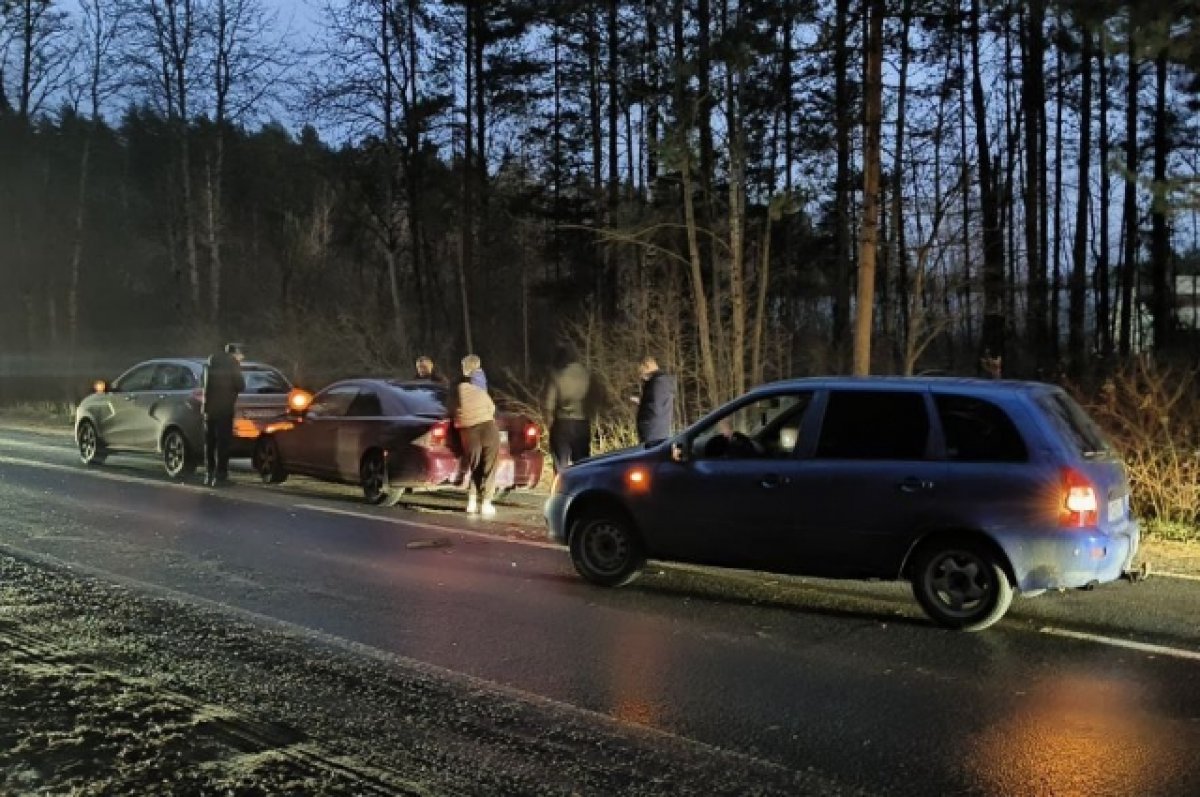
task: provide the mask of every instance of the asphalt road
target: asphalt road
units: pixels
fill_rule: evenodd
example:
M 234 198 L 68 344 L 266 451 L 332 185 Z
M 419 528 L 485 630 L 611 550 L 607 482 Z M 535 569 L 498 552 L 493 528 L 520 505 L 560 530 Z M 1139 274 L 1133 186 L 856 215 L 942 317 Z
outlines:
M 496 524 L 445 511 L 452 503 L 426 502 L 425 511 L 370 508 L 358 502 L 354 491 L 296 479 L 279 489 L 265 488 L 242 474 L 236 486 L 220 491 L 168 483 L 152 461 L 115 457 L 103 468 L 85 470 L 62 438 L 0 429 L 0 547 L 74 564 L 293 624 L 592 712 L 881 794 L 1200 794 L 1200 583 L 1165 578 L 1017 601 L 1008 619 L 983 634 L 941 632 L 924 620 L 904 586 L 829 582 L 656 566 L 634 586 L 609 592 L 577 580 L 563 550 L 541 542 L 533 507 L 507 507 Z

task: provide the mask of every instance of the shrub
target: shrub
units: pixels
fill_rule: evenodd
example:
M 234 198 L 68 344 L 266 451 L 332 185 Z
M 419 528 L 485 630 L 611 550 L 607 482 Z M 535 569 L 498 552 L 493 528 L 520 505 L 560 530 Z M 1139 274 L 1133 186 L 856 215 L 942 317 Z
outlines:
M 1135 512 L 1149 521 L 1147 528 L 1150 533 L 1176 539 L 1188 536 L 1200 540 L 1200 427 L 1200 395 L 1198 391 L 1197 372 L 1157 365 L 1149 357 L 1141 357 L 1121 367 L 1100 388 L 1098 396 L 1086 397 L 1075 391 L 1092 415 L 1111 437 L 1121 453 L 1129 475 Z

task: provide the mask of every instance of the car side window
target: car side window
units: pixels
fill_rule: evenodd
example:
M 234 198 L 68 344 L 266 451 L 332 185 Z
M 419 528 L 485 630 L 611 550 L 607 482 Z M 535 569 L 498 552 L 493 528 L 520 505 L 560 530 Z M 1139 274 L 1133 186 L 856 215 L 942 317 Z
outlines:
M 310 406 L 307 413 L 311 417 L 344 417 L 359 391 L 357 387 L 347 386 L 331 388 L 318 394 Z
M 177 364 L 165 363 L 158 366 L 154 373 L 151 389 L 167 391 L 180 390 L 188 390 L 197 386 L 197 381 L 191 370 L 185 366 Z
M 119 379 L 115 385 L 115 389 L 121 392 L 132 392 L 145 391 L 150 389 L 157 367 L 154 363 L 138 367 Z
M 348 417 L 379 417 L 383 414 L 380 400 L 378 395 L 372 391 L 362 389 L 352 401 L 346 413 Z
M 867 460 L 925 460 L 930 426 L 923 393 L 908 391 L 869 391 L 835 390 L 830 393 L 823 419 L 816 456 L 822 459 Z
M 729 459 L 777 459 L 794 457 L 798 445 L 804 416 L 813 395 L 809 392 L 765 397 L 740 406 L 715 420 L 692 439 L 692 458 L 704 460 Z
M 1004 410 L 989 401 L 965 395 L 939 394 L 934 397 L 944 434 L 947 460 L 963 462 L 1023 462 L 1028 460 L 1028 451 L 1020 434 Z

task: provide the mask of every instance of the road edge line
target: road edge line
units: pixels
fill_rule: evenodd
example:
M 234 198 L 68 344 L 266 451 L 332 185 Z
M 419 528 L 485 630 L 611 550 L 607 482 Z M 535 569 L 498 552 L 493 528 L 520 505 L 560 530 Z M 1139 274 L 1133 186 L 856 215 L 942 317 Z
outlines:
M 1049 626 L 1044 626 L 1039 629 L 1039 633 L 1059 637 L 1091 642 L 1155 655 L 1159 655 L 1186 660 L 1200 662 L 1200 651 L 1191 650 L 1100 635 Z

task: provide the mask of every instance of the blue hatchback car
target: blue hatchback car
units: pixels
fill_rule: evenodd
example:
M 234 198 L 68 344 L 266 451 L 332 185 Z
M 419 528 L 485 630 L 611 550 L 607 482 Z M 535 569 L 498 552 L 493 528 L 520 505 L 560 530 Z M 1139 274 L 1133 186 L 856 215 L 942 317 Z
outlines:
M 647 558 L 832 578 L 910 580 L 917 601 L 935 622 L 963 631 L 985 629 L 1005 615 L 1015 593 L 1086 587 L 1116 580 L 1130 567 L 1139 542 L 1139 527 L 1131 516 L 1129 483 L 1117 454 L 1084 410 L 1058 387 L 1037 383 L 981 380 L 848 377 L 792 380 L 763 386 L 717 410 L 671 440 L 588 459 L 562 472 L 545 509 L 551 538 L 568 546 L 577 572 L 593 583 L 615 587 L 635 579 Z

